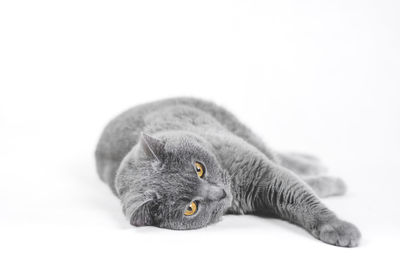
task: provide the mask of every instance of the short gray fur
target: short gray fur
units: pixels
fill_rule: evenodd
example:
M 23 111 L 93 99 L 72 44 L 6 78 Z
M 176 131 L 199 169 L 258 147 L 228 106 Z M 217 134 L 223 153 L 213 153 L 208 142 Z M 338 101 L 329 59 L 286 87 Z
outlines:
M 359 230 L 352 224 L 340 219 L 321 202 L 319 198 L 345 194 L 345 186 L 342 180 L 326 175 L 326 168 L 315 158 L 309 155 L 280 153 L 267 147 L 264 142 L 227 110 L 210 102 L 192 98 L 173 98 L 137 106 L 119 115 L 107 125 L 101 137 L 96 150 L 96 160 L 98 173 L 101 178 L 121 200 L 124 213 L 133 225 L 138 226 L 149 225 L 172 229 L 196 229 L 218 221 L 224 213 L 265 215 L 281 218 L 304 228 L 315 237 L 329 244 L 346 247 L 357 246 L 361 236 Z M 185 216 L 184 212 L 189 203 L 194 200 L 198 201 L 198 210 L 193 216 Z M 204 178 L 198 178 L 194 168 L 194 162 L 201 162 L 206 170 Z

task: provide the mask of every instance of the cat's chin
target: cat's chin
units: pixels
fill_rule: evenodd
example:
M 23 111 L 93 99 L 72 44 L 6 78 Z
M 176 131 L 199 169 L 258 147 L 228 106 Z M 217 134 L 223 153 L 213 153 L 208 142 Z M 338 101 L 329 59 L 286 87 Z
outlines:
M 217 222 L 221 221 L 224 213 L 223 209 L 219 209 L 221 210 L 218 210 L 218 212 L 214 213 L 213 216 L 209 222 L 208 225 L 217 223 Z
M 222 220 L 222 216 L 226 213 L 231 206 L 232 204 L 232 194 L 228 193 L 226 197 L 218 202 L 217 206 L 213 212 L 209 224 L 217 223 L 218 222 Z

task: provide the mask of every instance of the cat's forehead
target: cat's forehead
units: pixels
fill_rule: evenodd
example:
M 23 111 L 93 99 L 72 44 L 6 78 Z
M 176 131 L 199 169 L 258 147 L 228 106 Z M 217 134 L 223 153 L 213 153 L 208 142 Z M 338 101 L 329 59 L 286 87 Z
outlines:
M 199 148 L 205 145 L 207 143 L 199 137 L 188 134 L 185 135 L 175 136 L 166 139 L 166 144 L 165 148 L 168 149 L 183 149 L 190 148 L 194 149 Z
M 190 177 L 180 177 L 179 179 L 175 179 L 172 175 L 166 178 L 173 178 L 169 180 L 165 180 L 161 181 L 158 188 L 158 193 L 160 194 L 163 204 L 167 205 L 171 208 L 183 208 L 188 203 L 197 195 L 197 191 L 198 185 L 190 181 Z
M 203 157 L 207 157 L 207 159 L 210 155 L 210 148 L 200 141 L 202 140 L 196 140 L 192 138 L 188 137 L 180 137 L 182 138 L 167 140 L 165 146 L 165 150 L 170 153 L 170 155 L 181 158 L 189 158 L 195 156 Z
M 170 167 L 166 166 L 166 167 L 158 179 L 161 184 L 161 190 L 165 190 L 176 193 L 178 195 L 192 194 L 198 187 L 201 181 L 198 178 L 194 168 L 190 168 L 187 164 L 181 167 L 180 165 Z

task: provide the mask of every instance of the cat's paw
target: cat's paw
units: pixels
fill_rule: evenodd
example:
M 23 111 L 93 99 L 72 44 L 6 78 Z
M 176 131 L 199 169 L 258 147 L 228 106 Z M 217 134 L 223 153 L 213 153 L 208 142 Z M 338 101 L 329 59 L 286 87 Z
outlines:
M 352 224 L 348 222 L 337 219 L 335 219 L 328 222 L 323 223 L 317 227 L 313 234 L 319 239 L 324 242 L 330 244 L 342 247 L 354 247 L 358 246 L 361 236 L 361 234 L 357 227 Z

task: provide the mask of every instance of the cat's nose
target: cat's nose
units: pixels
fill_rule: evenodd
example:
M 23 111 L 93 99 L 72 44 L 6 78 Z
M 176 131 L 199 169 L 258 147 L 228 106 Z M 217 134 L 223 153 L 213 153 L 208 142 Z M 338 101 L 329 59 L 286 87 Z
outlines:
M 220 200 L 224 199 L 227 195 L 225 190 L 223 189 L 222 188 L 222 193 L 220 199 L 218 200 Z
M 210 200 L 217 201 L 224 199 L 227 195 L 225 190 L 220 187 L 213 184 L 207 184 L 209 185 L 204 184 L 200 189 L 200 195 Z
M 216 200 L 219 201 L 223 199 L 227 196 L 226 191 L 224 189 L 218 188 L 218 190 L 216 190 L 211 198 L 212 200 Z

